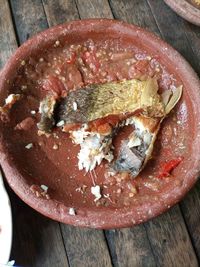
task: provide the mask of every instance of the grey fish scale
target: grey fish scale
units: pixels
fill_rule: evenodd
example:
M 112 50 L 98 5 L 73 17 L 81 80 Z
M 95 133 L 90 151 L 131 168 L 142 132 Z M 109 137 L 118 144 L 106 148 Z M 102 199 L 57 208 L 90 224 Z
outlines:
M 80 89 L 75 91 L 71 91 L 66 98 L 62 99 L 60 103 L 58 112 L 58 116 L 60 119 L 65 121 L 65 123 L 84 123 L 88 121 L 88 115 L 89 113 L 92 108 L 92 103 L 94 103 L 92 92 L 94 89 L 94 87 L 90 88 L 88 88 Z M 74 103 L 76 103 L 78 108 L 77 110 L 74 110 Z

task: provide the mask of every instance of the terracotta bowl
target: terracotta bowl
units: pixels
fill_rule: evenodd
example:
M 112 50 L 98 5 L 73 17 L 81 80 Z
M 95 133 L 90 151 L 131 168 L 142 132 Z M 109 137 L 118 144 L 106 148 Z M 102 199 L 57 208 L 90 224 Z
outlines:
M 183 18 L 192 23 L 198 26 L 200 26 L 200 5 L 195 4 L 195 1 L 193 0 L 175 0 L 177 1 L 171 0 L 164 0 L 166 4 L 172 8 L 175 12 Z
M 32 56 L 40 53 L 57 40 L 64 40 L 71 43 L 83 42 L 88 39 L 93 39 L 96 43 L 100 40 L 117 40 L 121 46 L 133 45 L 153 56 L 168 70 L 179 83 L 183 85 L 184 91 L 181 101 L 175 111 L 178 115 L 182 125 L 181 132 L 187 142 L 187 146 L 184 155 L 184 161 L 173 171 L 173 177 L 167 178 L 159 189 L 153 187 L 145 191 L 139 190 L 139 194 L 134 197 L 132 202 L 127 205 L 121 202 L 117 206 L 111 202 L 106 206 L 96 205 L 89 189 L 84 199 L 76 189 L 85 183 L 90 188 L 92 182 L 88 175 L 84 176 L 84 172 L 73 180 L 73 173 L 76 167 L 77 161 L 76 157 L 78 149 L 73 150 L 68 138 L 62 135 L 61 142 L 61 151 L 53 151 L 52 148 L 54 140 L 50 137 L 38 137 L 36 133 L 36 127 L 26 133 L 16 133 L 14 129 L 14 123 L 25 116 L 25 105 L 28 103 L 16 104 L 13 111 L 14 122 L 6 123 L 0 122 L 0 162 L 9 185 L 23 201 L 39 212 L 48 217 L 61 222 L 77 226 L 107 229 L 112 228 L 129 227 L 146 221 L 162 213 L 181 200 L 197 181 L 200 168 L 200 83 L 196 74 L 182 56 L 169 45 L 153 34 L 139 27 L 115 20 L 99 19 L 91 19 L 89 20 L 75 21 L 51 28 L 33 37 L 22 45 L 9 60 L 3 69 L 0 76 L 0 96 L 1 106 L 6 96 L 10 93 L 11 85 L 22 62 Z M 50 199 L 38 196 L 30 189 L 33 184 L 40 185 L 47 185 Z M 24 146 L 32 141 L 36 142 L 39 138 L 43 145 L 43 149 L 38 145 L 32 150 L 25 150 Z M 165 134 L 173 118 L 169 117 L 163 125 L 161 134 Z M 98 168 L 96 178 L 99 185 L 104 181 Z M 150 162 L 144 171 L 143 177 L 147 173 L 151 173 L 152 163 Z M 160 154 L 164 159 L 162 146 L 155 157 L 159 159 Z M 76 215 L 69 215 L 70 207 L 75 209 Z M 173 143 L 169 143 L 169 147 L 172 151 L 176 149 Z M 66 151 L 69 151 L 69 161 L 67 161 Z M 120 201 L 123 196 L 119 196 Z M 154 165 L 158 164 L 155 160 Z

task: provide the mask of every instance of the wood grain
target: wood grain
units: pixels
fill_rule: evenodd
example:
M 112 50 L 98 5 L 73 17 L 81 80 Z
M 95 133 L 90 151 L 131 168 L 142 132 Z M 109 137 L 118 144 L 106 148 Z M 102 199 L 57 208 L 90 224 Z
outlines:
M 197 72 L 200 73 L 200 66 L 199 62 L 200 54 L 199 46 L 200 44 L 200 40 L 196 33 L 191 30 L 189 23 L 184 20 L 180 17 L 175 14 L 166 4 L 164 4 L 162 0 L 155 1 L 151 0 L 147 0 L 151 9 L 162 37 L 164 39 L 183 55 L 190 63 Z M 192 29 L 196 29 L 197 27 L 191 25 Z M 200 31 L 199 34 L 200 36 Z
M 43 0 L 43 3 L 49 26 L 53 26 L 58 24 L 73 20 L 75 20 L 79 19 L 79 16 L 77 8 L 75 2 L 72 0 L 61 0 L 57 1 L 51 0 Z
M 147 235 L 144 227 L 142 225 L 132 229 L 127 229 L 111 231 L 105 231 L 105 233 L 110 251 L 112 257 L 112 261 L 115 267 L 116 266 L 155 266 L 154 257 L 149 244 Z M 108 1 L 88 0 L 90 1 L 77 0 L 77 5 L 79 12 L 81 18 L 93 18 L 97 17 L 108 18 L 113 18 L 113 17 Z
M 194 56 L 190 59 L 189 57 L 189 61 L 192 65 L 196 71 L 199 76 L 200 76 L 200 65 L 199 61 L 200 57 L 200 48 L 199 50 L 200 44 L 200 28 L 185 21 L 184 22 L 184 31 L 188 42 L 193 52 L 192 56 Z
M 109 4 L 107 0 L 100 0 L 102 1 L 96 0 L 86 0 L 88 1 L 82 0 L 76 0 L 77 5 L 81 19 L 90 18 L 113 18 L 112 12 L 110 8 Z
M 199 181 L 196 186 L 187 196 L 181 203 L 181 207 L 185 221 L 186 224 L 192 240 L 199 261 L 200 263 L 200 181 Z
M 75 267 L 82 266 L 112 266 L 110 257 L 103 231 L 92 230 L 76 228 L 62 224 L 61 225 L 61 229 L 69 261 L 70 265 Z M 54 6 L 53 1 L 44 1 L 44 5 L 45 9 L 48 19 L 49 25 L 55 25 L 63 22 L 68 20 L 67 14 L 72 10 L 71 16 L 71 20 L 75 19 L 79 16 L 78 12 L 76 8 L 75 2 L 69 1 L 60 1 L 56 1 L 57 7 L 55 10 Z M 66 11 L 66 16 L 59 16 L 59 14 L 64 14 L 64 11 Z
M 150 225 L 154 225 L 154 232 L 149 231 L 150 227 L 149 228 L 149 223 L 145 224 L 146 229 L 147 227 L 149 239 L 153 248 L 154 253 L 156 257 L 157 263 L 160 266 L 171 266 L 171 262 L 177 262 L 177 266 L 179 266 L 178 263 L 186 265 L 183 266 L 190 266 L 191 259 L 193 261 L 194 265 L 197 264 L 197 259 L 186 227 L 184 223 L 182 215 L 178 206 L 176 208 L 176 213 L 172 210 L 160 217 L 154 219 Z M 115 18 L 122 19 L 130 23 L 134 23 L 140 26 L 145 27 L 155 32 L 160 35 L 162 35 L 160 28 L 155 21 L 150 7 L 146 1 L 135 1 L 134 4 L 130 1 L 124 0 L 111 0 L 110 3 Z M 169 246 L 165 246 L 165 253 L 163 253 L 162 244 L 162 236 L 169 237 L 166 239 Z M 161 6 L 163 1 L 151 1 L 155 7 L 159 2 Z M 157 11 L 156 14 L 161 20 L 163 16 L 162 12 Z M 176 255 L 183 255 L 184 261 L 181 258 L 180 262 Z M 161 235 L 154 235 L 155 232 L 160 230 Z M 166 35 L 167 29 L 167 25 L 164 31 Z M 183 37 L 185 32 L 182 32 Z M 167 220 L 167 226 L 165 224 Z M 162 265 L 164 261 L 165 265 Z M 159 244 L 157 246 L 154 244 Z M 181 29 L 178 30 L 181 32 Z
M 9 190 L 10 194 L 13 211 L 14 225 L 13 245 L 12 249 L 11 258 L 16 260 L 17 265 L 30 267 L 31 266 L 37 267 L 46 266 L 57 266 L 59 267 L 68 266 L 68 263 L 60 229 L 59 224 L 48 219 L 36 212 L 21 201 L 14 193 Z M 33 28 L 32 26 L 34 18 L 38 18 L 36 13 L 40 10 L 44 10 L 41 3 L 39 7 L 39 1 L 31 2 L 26 2 L 24 6 L 21 0 L 19 5 L 17 5 L 16 1 L 12 1 L 12 7 L 18 6 L 14 11 L 16 11 L 18 15 L 15 14 L 15 22 L 18 28 L 18 37 L 21 42 L 25 41 L 25 36 L 31 35 L 43 29 L 47 26 L 47 22 L 44 17 L 41 23 L 35 24 Z M 10 38 L 15 39 L 14 31 L 10 31 Z M 32 10 L 31 17 L 27 10 Z M 10 46 L 8 40 L 8 50 Z M 11 28 L 12 24 L 13 23 L 9 22 Z M 5 15 L 10 13 L 6 12 Z M 15 46 L 12 48 L 16 48 L 16 44 Z
M 115 18 L 116 19 L 124 20 L 125 21 L 142 27 L 150 30 L 159 35 L 159 30 L 152 15 L 148 15 L 152 13 L 151 12 L 150 8 L 146 2 L 146 1 L 137 0 L 133 1 L 123 0 L 110 0 L 110 5 Z
M 156 266 L 155 258 L 151 249 L 145 229 L 143 225 L 139 225 L 130 229 L 112 230 L 106 231 L 106 235 L 111 252 L 113 264 L 117 267 L 130 266 Z
M 6 62 L 9 57 L 17 47 L 17 42 L 14 31 L 14 27 L 13 27 L 11 15 L 9 7 L 8 2 L 4 0 L 0 0 L 0 67 L 1 69 Z
M 14 223 L 13 246 L 12 249 L 11 258 L 15 259 L 17 266 L 32 267 L 46 267 L 50 267 L 54 266 L 59 267 L 68 267 L 68 263 L 67 258 L 65 251 L 61 234 L 59 224 L 51 220 L 46 218 L 35 211 L 23 203 L 14 193 L 10 191 L 10 196 L 11 200 Z
M 83 267 L 81 266 L 94 267 L 92 266 L 100 267 L 104 266 L 107 267 L 112 266 L 110 256 L 107 247 L 105 239 L 103 233 L 103 231 L 99 230 L 86 229 L 76 228 L 72 226 L 67 226 L 62 223 L 61 227 L 66 248 L 67 248 L 67 253 L 69 261 L 71 267 Z
M 48 24 L 46 18 L 41 0 L 28 1 L 24 0 L 12 0 L 10 1 L 14 16 L 15 23 L 20 43 L 22 43 L 28 39 L 30 37 L 38 32 L 42 31 L 48 27 Z
M 18 265 L 29 266 L 68 266 L 67 255 L 70 266 L 113 266 L 140 266 L 198 266 L 194 250 L 190 239 L 190 235 L 197 254 L 200 259 L 200 196 L 200 187 L 198 182 L 198 186 L 193 190 L 181 204 L 181 209 L 184 213 L 185 224 L 178 205 L 169 212 L 145 224 L 129 229 L 106 231 L 106 240 L 103 231 L 76 228 L 61 224 L 61 233 L 59 224 L 45 218 L 27 206 L 10 191 L 13 206 L 15 222 L 14 227 L 14 237 L 12 255 Z M 35 33 L 53 25 L 78 18 L 113 17 L 141 26 L 153 31 L 164 38 L 183 54 L 192 64 L 196 71 L 200 74 L 200 52 L 199 48 L 200 42 L 200 29 L 191 25 L 180 18 L 165 5 L 162 0 L 136 0 L 132 1 L 124 0 L 101 0 L 90 0 L 86 1 L 80 0 L 36 0 L 32 1 L 20 0 L 10 0 L 19 41 L 21 43 Z M 0 67 L 4 64 L 7 58 L 17 46 L 11 15 L 7 1 L 0 0 Z M 112 258 L 112 262 L 106 245 L 108 244 Z
M 171 212 L 166 213 L 155 219 L 145 224 L 146 229 L 151 242 L 152 249 L 156 258 L 156 262 L 158 266 L 198 266 L 198 262 L 187 231 L 178 206 L 176 206 L 169 211 Z
M 174 12 L 160 0 L 156 2 L 152 0 L 148 0 L 149 4 L 151 8 L 163 37 L 167 41 L 179 51 L 189 62 L 197 73 L 200 74 L 200 48 L 200 32 L 199 27 L 195 26 L 191 24 L 179 17 L 174 15 Z M 187 227 L 191 237 L 197 256 L 200 261 L 200 196 L 200 180 L 196 186 L 181 203 L 180 205 L 185 221 Z M 165 28 L 169 25 L 176 25 L 176 27 Z

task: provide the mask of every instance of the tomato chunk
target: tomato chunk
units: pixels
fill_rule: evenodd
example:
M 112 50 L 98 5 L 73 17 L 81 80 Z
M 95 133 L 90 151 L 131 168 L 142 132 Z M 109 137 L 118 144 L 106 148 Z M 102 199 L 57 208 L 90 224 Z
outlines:
M 74 52 L 72 52 L 66 62 L 69 64 L 73 64 L 75 62 L 76 58 L 76 53 Z
M 173 169 L 175 169 L 180 163 L 181 161 L 182 163 L 183 157 L 177 157 L 179 158 L 175 159 L 169 161 L 162 164 L 160 174 L 159 173 L 158 178 L 163 178 L 169 176 Z

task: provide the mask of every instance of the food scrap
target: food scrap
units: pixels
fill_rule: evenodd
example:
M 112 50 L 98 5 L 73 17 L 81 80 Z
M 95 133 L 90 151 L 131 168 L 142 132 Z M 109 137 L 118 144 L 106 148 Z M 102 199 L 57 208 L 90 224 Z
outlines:
M 37 198 L 44 198 L 48 200 L 50 199 L 49 193 L 48 195 L 47 193 L 48 187 L 44 185 L 39 186 L 39 185 L 34 184 L 30 186 L 30 189 L 32 193 L 36 195 Z
M 174 169 L 183 161 L 183 158 L 181 157 L 176 158 L 178 159 L 174 159 L 164 163 L 161 166 L 161 170 L 159 176 L 158 174 L 158 178 L 163 178 L 169 176 L 173 170 Z
M 80 151 L 78 154 L 78 164 L 79 170 L 85 169 L 87 172 L 93 170 L 96 166 L 100 165 L 103 159 L 107 160 L 111 164 L 111 168 L 118 172 L 128 172 L 135 178 L 145 166 L 151 156 L 156 138 L 162 122 L 165 117 L 174 107 L 180 99 L 182 92 L 182 86 L 164 92 L 162 95 L 158 93 L 159 87 L 156 78 L 150 78 L 144 81 L 134 79 L 117 82 L 113 82 L 93 85 L 70 92 L 66 97 L 58 99 L 49 94 L 40 104 L 41 121 L 37 124 L 39 129 L 46 132 L 51 132 L 53 126 L 62 127 L 64 132 L 69 132 L 72 139 L 75 144 L 80 145 Z M 132 132 L 127 139 L 122 142 L 117 158 L 114 158 L 112 141 L 122 127 L 132 125 Z
M 0 114 L 1 118 L 2 116 L 7 119 L 8 119 L 8 113 L 9 111 L 12 107 L 21 97 L 21 95 L 19 94 L 10 94 L 5 100 L 5 104 L 1 107 L 0 108 Z
M 33 146 L 33 144 L 31 143 L 28 144 L 24 147 L 27 149 L 31 149 Z
M 76 212 L 74 208 L 69 208 L 69 215 L 75 216 L 76 214 Z
M 97 201 L 100 199 L 101 199 L 102 195 L 101 194 L 101 189 L 99 185 L 95 185 L 97 186 L 92 186 L 91 188 L 91 192 L 95 197 L 94 201 L 96 202 Z

